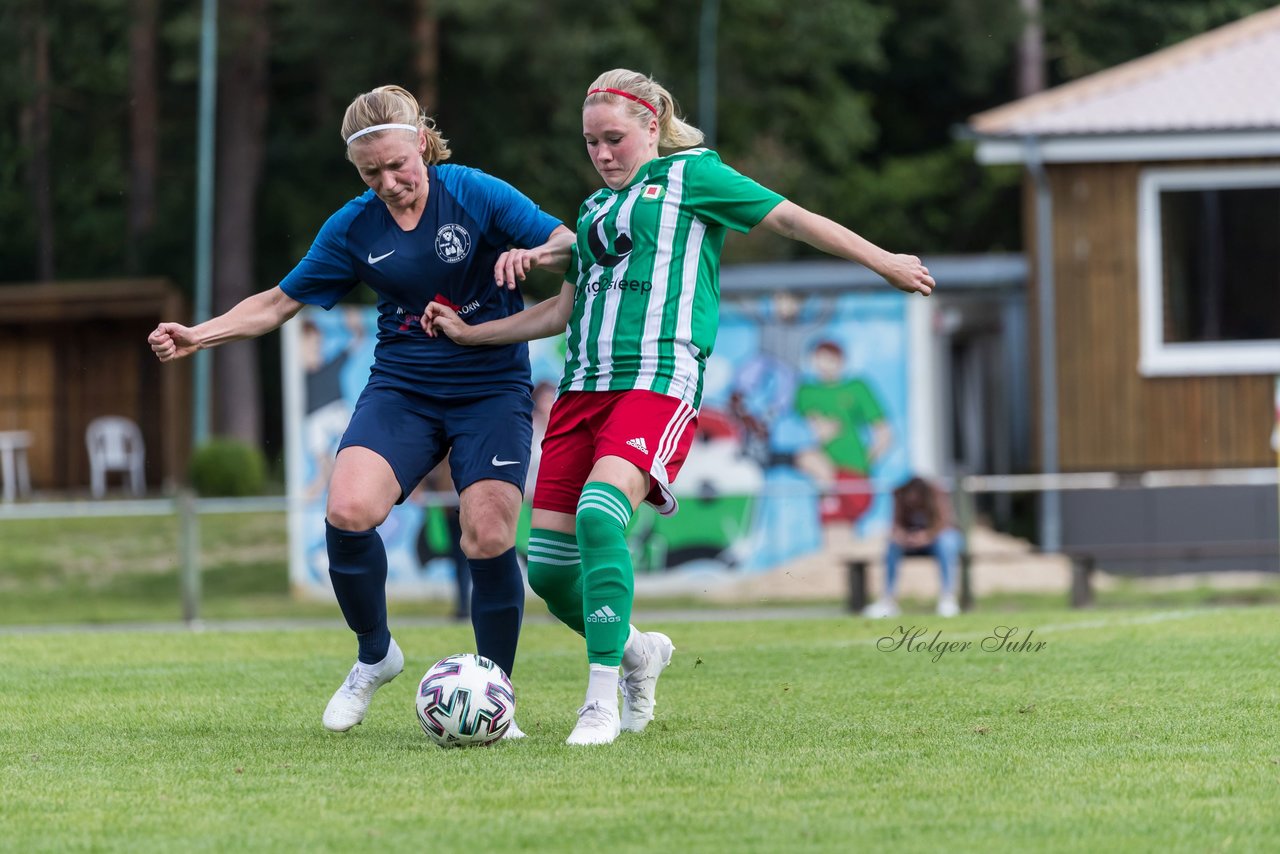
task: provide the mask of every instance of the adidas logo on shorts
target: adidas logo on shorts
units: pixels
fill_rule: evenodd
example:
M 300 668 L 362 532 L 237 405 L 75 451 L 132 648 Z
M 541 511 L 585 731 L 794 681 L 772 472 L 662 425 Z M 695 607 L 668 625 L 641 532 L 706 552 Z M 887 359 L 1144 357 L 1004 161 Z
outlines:
M 614 623 L 621 622 L 621 619 L 607 604 L 594 612 L 586 618 L 586 622 L 597 623 Z
M 644 438 L 640 437 L 626 441 L 628 445 L 635 448 L 645 454 L 649 454 Z

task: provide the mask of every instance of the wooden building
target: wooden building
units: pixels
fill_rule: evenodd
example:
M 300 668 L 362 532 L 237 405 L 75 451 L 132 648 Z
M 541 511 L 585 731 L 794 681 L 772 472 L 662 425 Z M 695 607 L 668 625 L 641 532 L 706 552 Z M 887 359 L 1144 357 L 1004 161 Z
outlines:
M 972 117 L 970 124 L 981 163 L 1024 164 L 1026 229 L 1037 364 L 1039 460 L 1046 473 L 1275 467 L 1271 436 L 1276 420 L 1276 378 L 1280 370 L 1280 13 L 1276 7 L 1136 60 Z M 1263 539 L 1276 537 L 1276 488 L 1260 486 L 1240 489 L 1122 490 L 1106 496 L 1064 493 L 1044 536 L 1068 546 L 1083 541 L 1148 542 Z
M 161 319 L 185 319 L 187 310 L 178 291 L 164 279 L 57 282 L 0 286 L 0 431 L 25 431 L 32 435 L 28 455 L 32 490 L 36 493 L 76 494 L 89 492 L 90 475 L 85 436 L 89 421 L 100 415 L 125 415 L 141 427 L 146 447 L 146 480 L 148 489 L 169 488 L 182 481 L 190 446 L 189 369 L 185 363 L 162 366 L 146 345 L 146 336 Z

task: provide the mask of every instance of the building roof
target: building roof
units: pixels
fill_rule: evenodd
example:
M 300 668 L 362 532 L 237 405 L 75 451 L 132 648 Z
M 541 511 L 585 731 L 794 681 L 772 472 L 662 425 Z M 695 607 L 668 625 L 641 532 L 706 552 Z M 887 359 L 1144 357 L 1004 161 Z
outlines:
M 1141 145 L 1127 156 L 1081 156 L 1076 159 L 1178 159 L 1200 156 L 1265 156 L 1274 154 L 1280 133 L 1280 5 L 1192 38 L 1163 50 L 973 116 L 968 128 L 980 138 L 993 141 L 1034 138 L 1039 140 L 1074 139 L 1076 151 L 1087 151 L 1098 138 L 1141 140 L 1171 151 L 1167 156 L 1143 152 Z M 1212 150 L 1224 134 L 1234 137 L 1225 151 Z M 1024 158 L 981 157 L 989 162 L 1013 162 Z M 1197 137 L 1195 147 L 1208 150 L 1188 151 L 1186 137 Z M 1003 150 L 989 145 L 987 155 Z M 1185 137 L 1173 143 L 1168 137 Z
M 780 290 L 813 293 L 864 290 L 879 291 L 888 290 L 884 280 L 868 268 L 847 261 L 822 259 L 750 264 L 724 265 L 721 271 L 721 291 L 726 295 L 770 293 Z M 1027 260 L 1022 253 L 988 253 L 972 255 L 946 255 L 926 256 L 921 259 L 937 282 L 945 286 L 945 292 L 985 292 L 995 289 L 1021 289 L 1029 276 Z

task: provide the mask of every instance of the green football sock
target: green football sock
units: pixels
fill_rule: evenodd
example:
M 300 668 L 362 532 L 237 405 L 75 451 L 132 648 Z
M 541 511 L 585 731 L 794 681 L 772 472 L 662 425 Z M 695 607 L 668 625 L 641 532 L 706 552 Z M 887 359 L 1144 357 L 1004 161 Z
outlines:
M 536 528 L 531 530 L 528 545 L 528 581 L 534 592 L 544 600 L 550 612 L 558 619 L 580 635 L 584 635 L 582 566 L 577 541 L 574 535 Z
M 634 583 L 634 572 L 625 534 L 631 515 L 630 503 L 624 494 L 614 486 L 601 482 L 590 482 L 584 486 L 577 508 L 576 527 L 583 568 L 583 587 L 582 610 L 589 663 L 616 666 L 620 664 L 629 629 Z

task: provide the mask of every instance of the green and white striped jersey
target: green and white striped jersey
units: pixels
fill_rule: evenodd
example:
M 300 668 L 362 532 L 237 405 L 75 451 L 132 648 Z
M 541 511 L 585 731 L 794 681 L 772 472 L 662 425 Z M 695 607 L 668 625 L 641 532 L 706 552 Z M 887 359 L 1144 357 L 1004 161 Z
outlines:
M 631 184 L 619 190 L 599 189 L 582 204 L 577 221 L 577 238 L 566 277 L 576 283 L 574 308 L 566 332 L 566 365 L 559 391 L 596 391 L 648 390 L 678 398 L 697 408 L 702 399 L 704 367 L 716 340 L 719 316 L 719 262 L 727 227 L 746 233 L 785 199 L 725 165 L 714 151 L 698 147 L 656 159 L 643 166 Z

